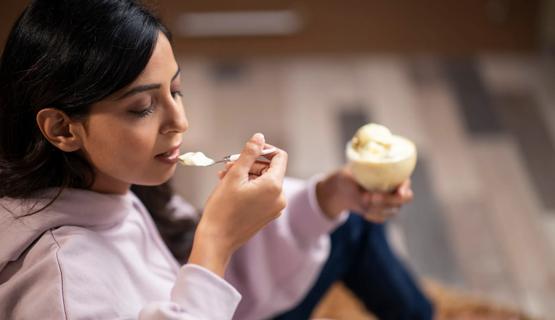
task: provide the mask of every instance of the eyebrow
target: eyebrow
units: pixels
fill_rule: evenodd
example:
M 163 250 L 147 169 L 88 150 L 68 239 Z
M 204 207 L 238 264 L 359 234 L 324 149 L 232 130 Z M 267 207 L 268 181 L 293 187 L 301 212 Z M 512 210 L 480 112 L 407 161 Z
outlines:
M 146 91 L 155 89 L 159 89 L 162 85 L 160 83 L 157 83 L 153 84 L 149 84 L 141 85 L 134 87 L 127 91 L 122 95 L 118 98 L 115 100 L 121 100 L 130 96 L 133 95 Z M 171 79 L 172 83 L 179 75 L 181 71 L 182 70 L 179 66 L 176 72 Z

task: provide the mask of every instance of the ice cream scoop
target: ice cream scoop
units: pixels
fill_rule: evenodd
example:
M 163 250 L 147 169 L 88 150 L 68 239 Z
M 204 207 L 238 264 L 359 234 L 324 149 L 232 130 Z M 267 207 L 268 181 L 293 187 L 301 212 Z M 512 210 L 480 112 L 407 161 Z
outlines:
M 371 123 L 365 125 L 358 129 L 356 133 L 348 143 L 346 149 L 346 154 L 353 176 L 358 183 L 368 190 L 386 192 L 392 191 L 404 181 L 410 177 L 416 165 L 417 152 L 414 143 L 403 137 L 392 134 L 388 128 L 382 125 Z

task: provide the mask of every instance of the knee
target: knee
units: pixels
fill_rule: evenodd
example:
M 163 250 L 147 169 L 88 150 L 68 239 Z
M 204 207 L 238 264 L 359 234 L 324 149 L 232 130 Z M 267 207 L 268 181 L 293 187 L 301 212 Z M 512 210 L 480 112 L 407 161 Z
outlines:
M 377 315 L 379 319 L 388 320 L 432 320 L 434 317 L 434 310 L 433 306 L 429 300 L 425 299 L 419 301 L 413 301 L 409 303 L 401 303 L 397 302 L 394 306 L 381 306 L 378 308 L 370 308 L 370 311 Z
M 433 319 L 434 311 L 434 307 L 432 303 L 428 298 L 423 296 L 421 300 L 416 302 L 412 307 L 411 305 L 411 311 L 412 313 L 410 319 L 426 320 L 430 320 Z
M 434 317 L 434 307 L 431 301 L 425 296 L 421 294 L 414 295 L 409 301 L 405 301 L 404 306 L 398 306 L 401 307 L 397 310 L 402 310 L 399 316 L 389 318 L 391 319 L 416 320 L 432 320 Z M 383 319 L 388 319 L 387 317 Z

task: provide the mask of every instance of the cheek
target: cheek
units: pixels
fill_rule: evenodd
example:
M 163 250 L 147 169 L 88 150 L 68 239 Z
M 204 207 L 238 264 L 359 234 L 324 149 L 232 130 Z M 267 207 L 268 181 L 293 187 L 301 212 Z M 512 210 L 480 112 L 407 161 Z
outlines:
M 154 151 L 154 147 L 156 136 L 155 132 L 147 125 L 136 124 L 132 125 L 111 119 L 97 119 L 97 121 L 91 121 L 89 128 L 89 134 L 84 146 L 93 164 L 103 170 L 98 166 L 115 168 L 126 167 L 128 171 L 130 167 L 135 167 L 138 169 L 147 157 L 151 158 L 151 155 Z

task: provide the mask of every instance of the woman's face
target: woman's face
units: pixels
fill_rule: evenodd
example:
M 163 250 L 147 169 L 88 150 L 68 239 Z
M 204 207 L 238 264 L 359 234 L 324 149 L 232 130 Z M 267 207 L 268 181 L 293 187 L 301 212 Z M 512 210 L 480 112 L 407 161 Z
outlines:
M 137 79 L 130 85 L 109 97 L 93 105 L 87 120 L 83 123 L 82 145 L 81 149 L 95 170 L 96 177 L 92 189 L 99 192 L 112 193 L 125 193 L 131 184 L 156 185 L 166 181 L 174 174 L 183 132 L 187 131 L 188 125 L 181 99 L 180 72 L 167 37 L 160 33 L 154 52 L 146 67 Z

